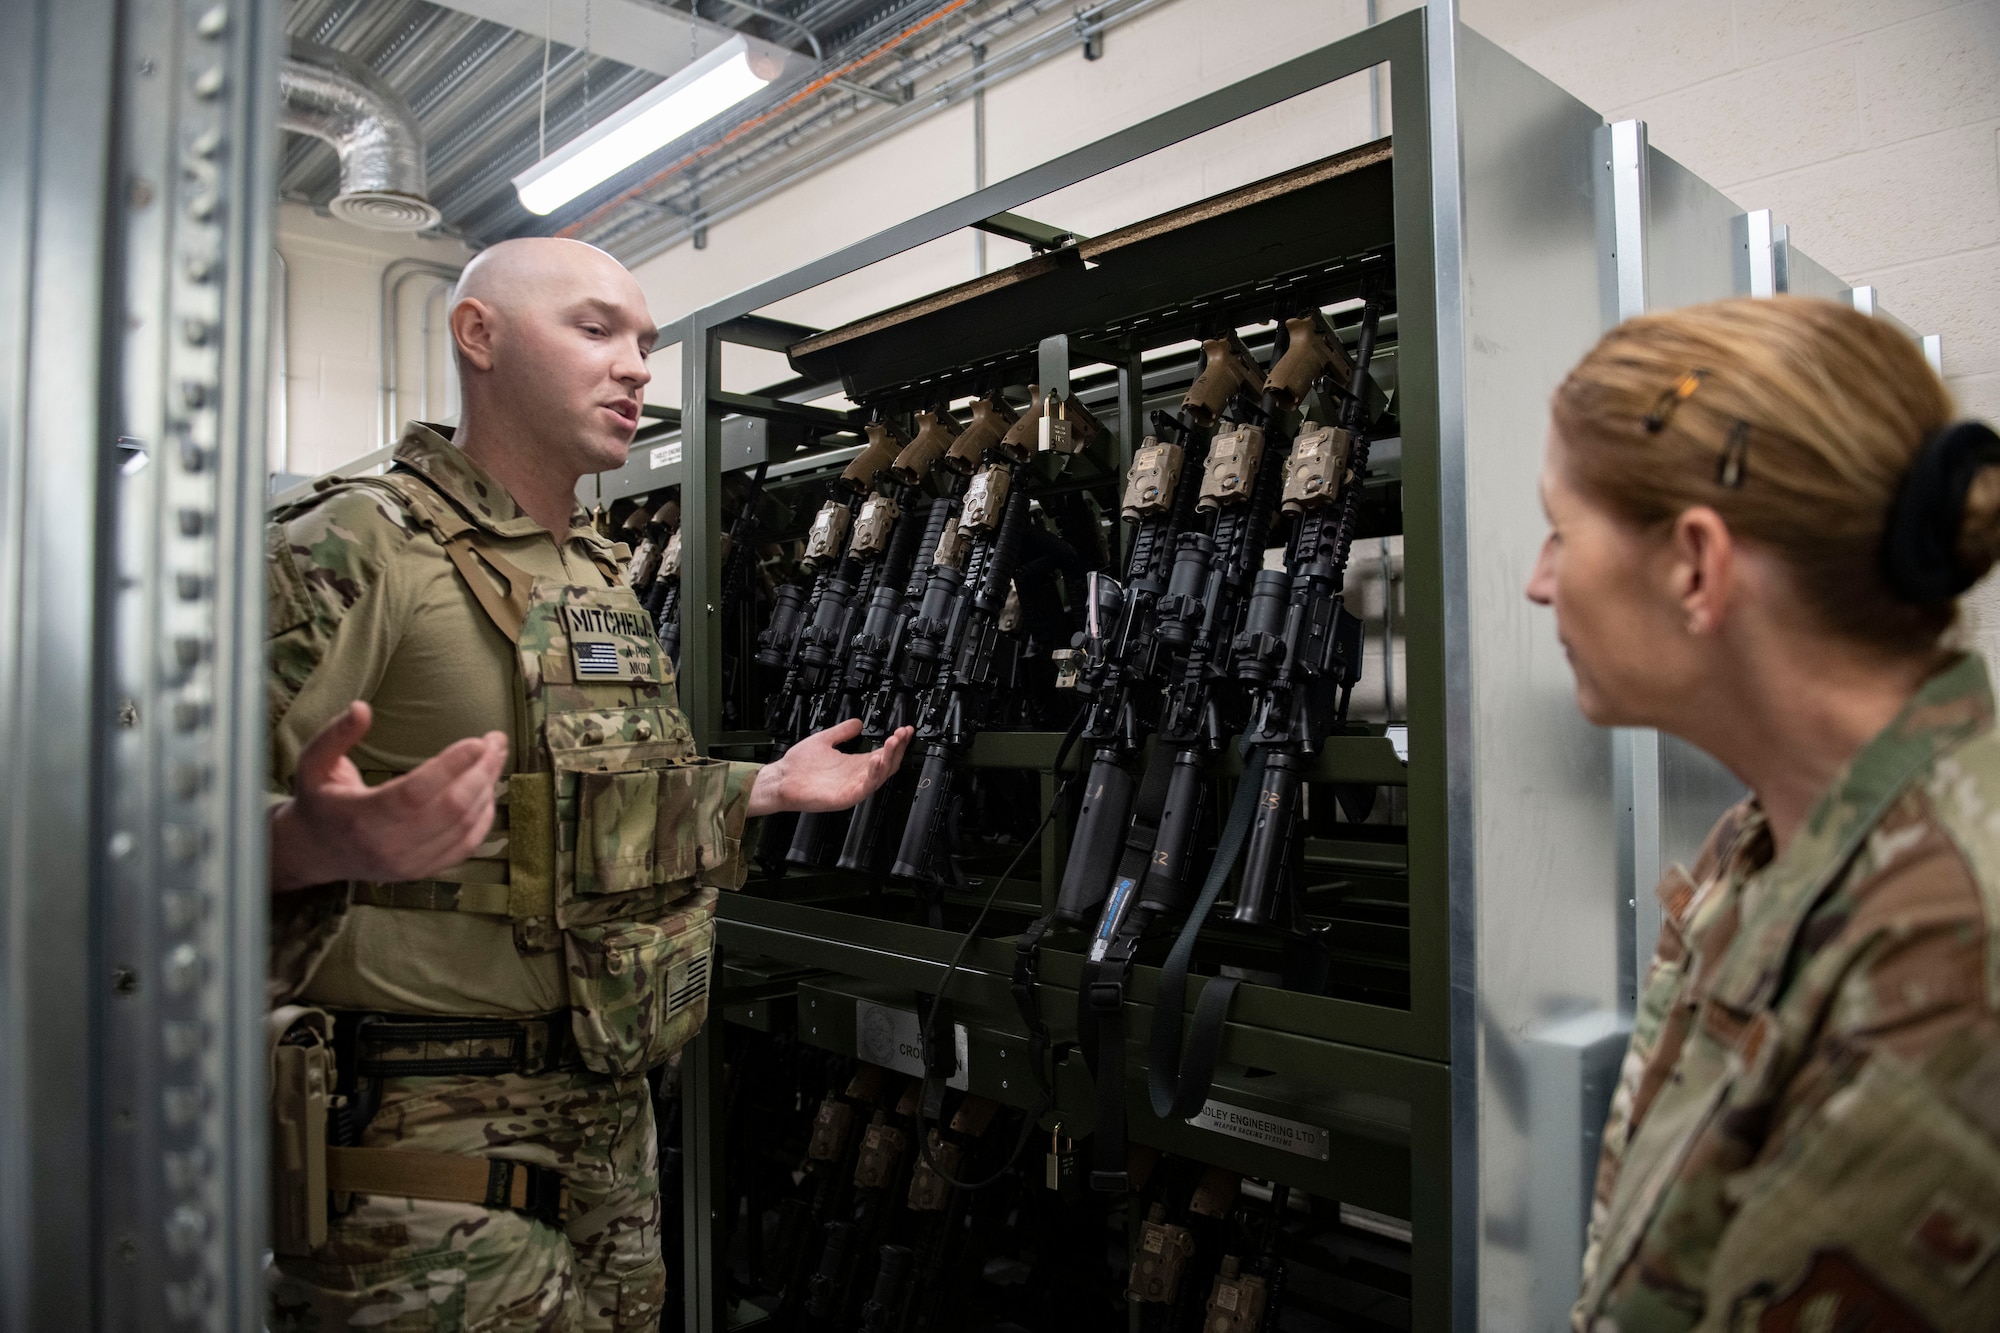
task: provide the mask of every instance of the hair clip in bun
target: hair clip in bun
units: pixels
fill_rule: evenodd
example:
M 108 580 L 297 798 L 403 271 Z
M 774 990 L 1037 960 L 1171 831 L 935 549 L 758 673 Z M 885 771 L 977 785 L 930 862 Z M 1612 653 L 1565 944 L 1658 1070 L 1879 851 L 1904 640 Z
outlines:
M 1971 586 L 1980 571 L 1965 571 L 1957 557 L 1957 542 L 1969 490 L 1978 472 L 1986 466 L 2000 466 L 2000 436 L 1982 422 L 1962 420 L 1928 435 L 1918 450 L 1892 502 L 1884 535 L 1883 567 L 1892 591 L 1905 600 L 1925 607 L 1949 601 Z

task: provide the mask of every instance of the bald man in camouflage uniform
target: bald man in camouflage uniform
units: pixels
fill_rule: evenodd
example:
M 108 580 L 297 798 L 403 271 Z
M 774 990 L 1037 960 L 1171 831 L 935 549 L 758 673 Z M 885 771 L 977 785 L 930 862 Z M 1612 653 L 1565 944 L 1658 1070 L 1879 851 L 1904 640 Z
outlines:
M 678 707 L 672 669 L 622 575 L 623 551 L 596 533 L 573 497 L 580 476 L 622 464 L 637 423 L 654 329 L 635 281 L 607 255 L 572 241 L 505 242 L 473 261 L 455 294 L 451 324 L 467 405 L 459 433 L 413 424 L 388 475 L 338 484 L 278 515 L 270 533 L 269 712 L 272 730 L 273 1054 L 331 1043 L 346 1104 L 334 1112 L 325 1172 L 332 1206 L 301 1200 L 302 1168 L 274 1170 L 280 1236 L 270 1312 L 273 1330 L 653 1330 L 666 1300 L 653 1116 L 645 1073 L 686 1042 L 705 1016 L 716 891 L 741 884 L 745 819 L 775 810 L 849 807 L 893 772 L 908 734 L 866 757 L 836 751 L 860 726 L 845 722 L 761 766 L 701 759 Z

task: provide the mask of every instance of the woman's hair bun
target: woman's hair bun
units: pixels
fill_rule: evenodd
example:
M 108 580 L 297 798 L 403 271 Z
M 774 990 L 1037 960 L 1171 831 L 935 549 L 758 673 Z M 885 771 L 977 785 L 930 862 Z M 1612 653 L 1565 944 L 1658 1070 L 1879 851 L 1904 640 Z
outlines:
M 1977 468 L 1970 482 L 1956 536 L 1955 551 L 1960 568 L 1975 583 L 2000 562 L 2000 464 L 1986 463 Z
M 1883 536 L 1883 568 L 1892 589 L 1901 599 L 1922 607 L 1948 603 L 1990 569 L 2000 551 L 2000 436 L 1982 422 L 1958 421 L 1925 436 L 1896 491 Z M 1973 500 L 1975 490 L 1981 495 L 1976 507 Z

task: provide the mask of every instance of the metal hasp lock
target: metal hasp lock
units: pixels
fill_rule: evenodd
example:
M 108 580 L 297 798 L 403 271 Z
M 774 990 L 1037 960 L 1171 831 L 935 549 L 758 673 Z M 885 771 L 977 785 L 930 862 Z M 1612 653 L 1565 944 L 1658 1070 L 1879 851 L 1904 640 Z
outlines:
M 1240 1260 L 1234 1255 L 1224 1257 L 1213 1284 L 1204 1315 L 1203 1333 L 1257 1333 L 1262 1327 L 1268 1299 L 1267 1281 L 1262 1276 L 1241 1273 Z
M 843 1156 L 846 1143 L 852 1128 L 854 1109 L 852 1105 L 829 1093 L 823 1100 L 815 1116 L 813 1128 L 808 1147 L 808 1159 L 818 1161 L 837 1161 Z
M 1051 389 L 1045 399 L 1045 409 L 1038 426 L 1040 450 L 1068 456 L 1081 452 L 1101 431 L 1101 426 L 1074 395 L 1058 395 Z
M 951 1187 L 944 1176 L 957 1176 L 963 1150 L 959 1144 L 943 1139 L 935 1128 L 928 1134 L 928 1155 L 920 1153 L 914 1165 L 907 1201 L 909 1209 L 914 1212 L 942 1212 L 946 1207 Z
M 1195 1249 L 1195 1240 L 1187 1228 L 1167 1223 L 1163 1204 L 1153 1203 L 1142 1226 L 1137 1250 L 1131 1266 L 1126 1296 L 1133 1302 L 1171 1304 L 1176 1298 L 1184 1269 Z
M 908 1136 L 900 1129 L 887 1123 L 885 1112 L 877 1110 L 865 1132 L 854 1176 L 854 1184 L 860 1188 L 882 1188 L 892 1180 L 908 1145 Z
M 1059 1121 L 1051 1131 L 1051 1146 L 1046 1161 L 1045 1184 L 1048 1189 L 1056 1192 L 1066 1201 L 1073 1201 L 1081 1196 L 1081 1180 L 1073 1140 L 1062 1134 L 1062 1127 Z

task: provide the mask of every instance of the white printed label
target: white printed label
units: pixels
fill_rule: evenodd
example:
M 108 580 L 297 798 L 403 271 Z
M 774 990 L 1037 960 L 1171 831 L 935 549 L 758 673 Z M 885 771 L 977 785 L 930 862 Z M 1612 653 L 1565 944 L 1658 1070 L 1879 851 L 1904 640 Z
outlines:
M 1321 1161 L 1329 1160 L 1329 1135 L 1323 1128 L 1211 1100 L 1205 1103 L 1201 1111 L 1186 1122 L 1191 1125 L 1250 1142 Z
M 680 463 L 682 459 L 682 443 L 677 440 L 657 446 L 650 451 L 649 462 L 650 468 L 655 469 Z
M 913 1011 L 862 1000 L 856 1000 L 856 1055 L 858 1059 L 920 1078 L 925 1073 L 922 1055 L 922 1034 L 917 1014 Z M 953 1024 L 957 1071 L 946 1081 L 949 1087 L 965 1091 L 969 1082 L 969 1048 L 967 1031 L 963 1024 Z

